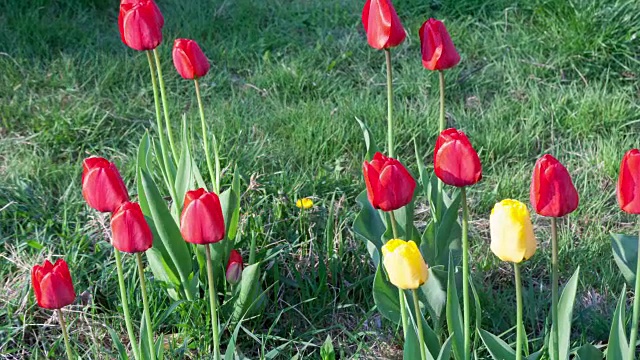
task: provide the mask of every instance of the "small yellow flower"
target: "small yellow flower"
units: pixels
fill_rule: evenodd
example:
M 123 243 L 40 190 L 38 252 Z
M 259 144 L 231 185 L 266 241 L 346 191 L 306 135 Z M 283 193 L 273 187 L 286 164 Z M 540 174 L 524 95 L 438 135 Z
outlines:
M 305 197 L 306 198 L 299 199 L 297 200 L 296 205 L 298 208 L 304 209 L 308 209 L 312 207 L 313 207 L 313 202 L 311 198 Z
M 515 263 L 519 263 L 530 258 L 536 251 L 537 245 L 528 209 L 523 203 L 516 200 L 509 199 L 505 199 L 494 206 L 490 216 L 490 227 L 491 243 L 490 247 L 493 253 L 502 260 Z
M 413 241 L 406 241 L 398 239 L 389 240 L 382 248 L 383 260 L 384 266 L 389 276 L 391 283 L 401 289 L 416 289 L 426 282 L 428 275 L 428 268 L 415 242 Z

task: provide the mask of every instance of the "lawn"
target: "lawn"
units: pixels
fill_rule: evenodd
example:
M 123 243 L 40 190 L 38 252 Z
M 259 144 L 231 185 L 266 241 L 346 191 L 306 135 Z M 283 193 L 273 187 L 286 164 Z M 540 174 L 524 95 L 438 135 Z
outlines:
M 371 292 L 374 270 L 363 244 L 350 229 L 358 207 L 354 198 L 365 188 L 360 167 L 366 150 L 357 118 L 369 124 L 378 143 L 383 144 L 386 128 L 386 92 L 384 54 L 369 47 L 359 19 L 364 0 L 304 0 L 158 0 L 166 21 L 162 54 L 173 120 L 185 115 L 197 130 L 199 119 L 191 82 L 182 81 L 169 60 L 174 37 L 195 38 L 212 61 L 212 71 L 201 81 L 209 127 L 222 143 L 223 165 L 229 167 L 222 184 L 230 184 L 233 167 L 237 164 L 245 191 L 242 196 L 240 248 L 245 256 L 252 240 L 258 243 L 258 259 L 270 258 L 262 264 L 264 284 L 273 284 L 264 314 L 247 322 L 238 347 L 253 359 L 279 350 L 279 358 L 319 358 L 319 348 L 329 335 L 341 358 L 399 358 L 402 334 L 377 313 Z M 578 210 L 562 221 L 560 260 L 561 284 L 580 266 L 582 270 L 574 319 L 574 339 L 579 343 L 607 341 L 612 311 L 623 282 L 611 255 L 610 232 L 638 232 L 633 216 L 623 215 L 616 205 L 615 188 L 619 163 L 625 150 L 640 146 L 640 3 L 633 0 L 476 0 L 442 1 L 398 0 L 394 4 L 408 32 L 407 41 L 393 51 L 398 156 L 415 173 L 414 140 L 430 168 L 438 118 L 438 76 L 422 67 L 417 29 L 431 16 L 444 20 L 462 57 L 461 65 L 447 72 L 447 123 L 467 132 L 483 163 L 483 180 L 470 190 L 473 277 L 482 299 L 484 328 L 498 334 L 514 326 L 512 270 L 489 252 L 488 215 L 494 203 L 508 196 L 528 203 L 530 175 L 537 157 L 550 152 L 567 166 L 582 198 Z M 47 257 L 63 255 L 69 263 L 79 297 L 69 314 L 72 343 L 85 358 L 112 358 L 115 354 L 109 330 L 126 339 L 111 248 L 106 235 L 108 220 L 87 207 L 81 195 L 81 160 L 92 154 L 110 158 L 119 166 L 125 179 L 135 179 L 135 153 L 144 131 L 154 132 L 154 105 L 145 55 L 127 48 L 119 39 L 116 1 L 3 0 L 0 7 L 0 355 L 19 359 L 58 358 L 64 350 L 52 312 L 37 308 L 29 278 L 30 267 Z M 173 306 L 164 289 L 151 282 L 151 303 L 160 330 L 179 347 L 168 350 L 169 358 L 199 358 L 211 342 L 205 299 Z M 549 236 L 544 218 L 533 216 L 540 251 L 525 266 L 525 320 L 530 339 L 540 346 L 549 305 Z M 302 246 L 296 198 L 311 196 L 316 204 L 309 214 L 311 241 Z M 127 258 L 128 279 L 135 280 L 133 258 Z M 129 303 L 140 303 L 140 293 L 129 292 Z M 201 168 L 205 169 L 203 154 L 196 154 Z M 423 198 L 417 200 L 417 209 L 426 209 Z M 325 269 L 328 254 L 334 267 Z M 140 319 L 140 309 L 134 308 L 134 319 Z

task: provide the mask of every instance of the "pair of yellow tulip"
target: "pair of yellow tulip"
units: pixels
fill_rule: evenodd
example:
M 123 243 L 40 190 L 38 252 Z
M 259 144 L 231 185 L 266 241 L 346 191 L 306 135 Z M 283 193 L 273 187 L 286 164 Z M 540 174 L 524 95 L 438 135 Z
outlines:
M 516 200 L 507 199 L 495 204 L 490 216 L 491 251 L 501 260 L 515 263 L 519 263 L 533 256 L 537 247 L 529 212 L 525 204 Z M 416 289 L 426 282 L 428 275 L 428 268 L 415 242 L 395 239 L 389 241 L 382 247 L 383 263 L 392 284 L 401 289 Z

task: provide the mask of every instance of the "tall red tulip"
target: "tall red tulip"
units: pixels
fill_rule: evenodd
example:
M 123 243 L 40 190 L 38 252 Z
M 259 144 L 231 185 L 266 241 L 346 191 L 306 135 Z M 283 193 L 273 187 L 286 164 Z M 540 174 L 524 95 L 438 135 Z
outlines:
M 162 30 L 164 23 L 164 19 L 156 3 L 152 0 L 121 0 L 118 22 L 122 42 L 134 50 L 142 51 L 155 49 L 162 42 Z
M 196 190 L 188 191 L 185 196 L 183 209 L 181 214 L 180 223 L 180 230 L 185 241 L 196 244 L 208 244 L 217 242 L 223 239 L 225 235 L 225 225 L 221 205 L 218 196 L 212 192 L 208 192 L 202 188 Z
M 627 213 L 636 214 L 640 214 L 640 150 L 636 149 L 631 149 L 624 156 L 621 163 L 619 176 L 617 184 L 617 198 L 620 208 Z
M 83 196 L 90 207 L 102 212 L 114 212 L 120 204 L 129 200 L 129 198 L 126 187 L 115 165 L 102 157 L 88 157 L 83 162 L 82 187 Z
M 206 75 L 210 68 L 209 60 L 202 51 L 198 44 L 194 40 L 186 39 L 176 39 L 174 43 L 172 54 L 174 65 L 179 74 L 186 79 L 192 80 Z
M 557 159 L 547 153 L 536 162 L 531 182 L 530 191 L 530 201 L 536 212 L 540 215 L 550 217 L 561 217 L 572 212 L 577 208 L 579 201 L 579 196 L 568 171 Z
M 388 157 L 378 152 L 374 156 L 371 162 L 364 161 L 363 166 L 363 172 L 367 190 L 368 199 L 373 207 L 385 211 L 391 211 L 402 207 L 410 203 L 413 198 L 416 182 L 408 171 L 398 160 Z
M 406 37 L 406 33 L 390 0 L 367 0 L 364 6 L 362 14 L 362 20 L 365 31 L 367 35 L 367 39 L 370 46 L 379 50 L 397 46 L 403 42 Z
M 438 20 L 431 18 L 420 27 L 419 33 L 421 44 L 422 62 L 424 67 L 430 70 L 444 70 L 456 66 L 460 61 L 460 56 L 457 51 L 444 24 Z
M 464 132 L 451 128 L 443 131 L 439 136 L 436 143 L 434 154 L 434 167 L 436 176 L 446 184 L 458 187 L 473 185 L 482 179 L 482 168 L 479 157 Z
M 226 277 L 227 281 L 231 284 L 237 284 L 240 280 L 242 275 L 243 265 L 243 261 L 240 253 L 234 249 L 230 253 L 226 269 Z
M 153 241 L 153 235 L 138 203 L 128 202 L 124 202 L 113 214 L 111 219 L 112 241 L 112 245 L 118 250 L 129 253 L 134 253 L 143 252 L 152 247 Z
M 62 259 L 58 259 L 54 265 L 47 259 L 42 266 L 36 265 L 32 268 L 31 277 L 35 295 L 39 306 L 43 308 L 54 310 L 59 309 L 73 303 L 76 297 L 70 273 L 66 262 Z

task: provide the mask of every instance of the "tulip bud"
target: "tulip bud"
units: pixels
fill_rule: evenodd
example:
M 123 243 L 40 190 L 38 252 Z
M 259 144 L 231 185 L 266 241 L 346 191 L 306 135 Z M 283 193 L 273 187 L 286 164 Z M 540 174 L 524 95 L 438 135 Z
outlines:
M 578 193 L 567 170 L 559 161 L 547 153 L 537 161 L 533 172 L 530 190 L 530 200 L 533 207 L 538 214 L 549 217 L 561 217 L 572 212 L 577 208 L 579 201 Z
M 367 192 L 368 199 L 373 207 L 385 211 L 390 211 L 398 209 L 410 203 L 413 198 L 416 183 L 412 176 L 398 160 L 387 157 L 378 152 L 374 156 L 372 162 L 363 162 L 363 171 Z
M 451 128 L 442 132 L 439 136 L 435 145 L 434 158 L 434 164 L 435 174 L 446 184 L 458 187 L 473 185 L 482 179 L 482 169 L 479 157 L 466 136 L 462 131 Z
M 126 187 L 115 165 L 104 158 L 98 157 L 89 157 L 83 161 L 82 188 L 82 194 L 89 206 L 101 212 L 114 212 L 118 206 L 129 199 Z
M 619 176 L 617 184 L 617 198 L 620 208 L 627 213 L 636 214 L 640 214 L 640 150 L 636 149 L 632 149 L 625 154 L 621 162 Z
M 201 188 L 196 190 L 188 191 L 185 196 L 183 208 L 180 219 L 180 227 L 181 233 L 185 241 L 196 244 L 208 244 L 217 242 L 223 239 L 225 235 L 225 225 L 221 205 L 218 196 Z
M 179 74 L 185 79 L 196 79 L 206 75 L 210 68 L 209 61 L 199 46 L 194 40 L 186 39 L 176 39 L 174 43 L 172 54 L 174 65 Z
M 424 67 L 430 70 L 444 70 L 456 66 L 460 61 L 460 55 L 458 54 L 446 28 L 442 22 L 436 19 L 430 18 L 420 28 L 419 33 L 421 45 L 422 61 Z
M 153 241 L 153 235 L 138 203 L 125 202 L 114 212 L 111 219 L 112 241 L 112 245 L 118 250 L 129 253 L 134 253 L 143 252 L 152 247 Z
M 58 309 L 73 303 L 76 297 L 67 263 L 62 259 L 58 259 L 54 265 L 46 259 L 42 266 L 36 265 L 32 268 L 31 277 L 35 295 L 37 302 L 40 307 L 53 310 Z
M 362 21 L 367 37 L 368 42 L 371 47 L 379 50 L 397 46 L 403 42 L 406 37 L 406 33 L 390 0 L 367 0 L 364 6 L 362 14 Z
M 528 209 L 523 203 L 516 200 L 509 199 L 505 199 L 495 205 L 490 216 L 490 227 L 491 243 L 490 247 L 493 253 L 503 261 L 507 261 L 515 263 L 519 263 L 530 258 L 536 251 L 537 245 Z
M 131 48 L 138 51 L 153 50 L 162 42 L 162 28 L 164 24 L 164 19 L 156 3 L 152 0 L 122 0 L 121 2 L 118 23 L 122 42 Z
M 241 256 L 239 252 L 234 249 L 230 253 L 230 254 L 226 268 L 226 279 L 230 284 L 234 285 L 240 282 L 242 276 L 243 266 L 243 261 Z
M 382 248 L 383 260 L 383 264 L 388 275 L 390 282 L 400 289 L 416 289 L 426 282 L 428 275 L 428 268 L 415 242 L 413 241 L 406 241 L 398 239 L 391 239 Z

